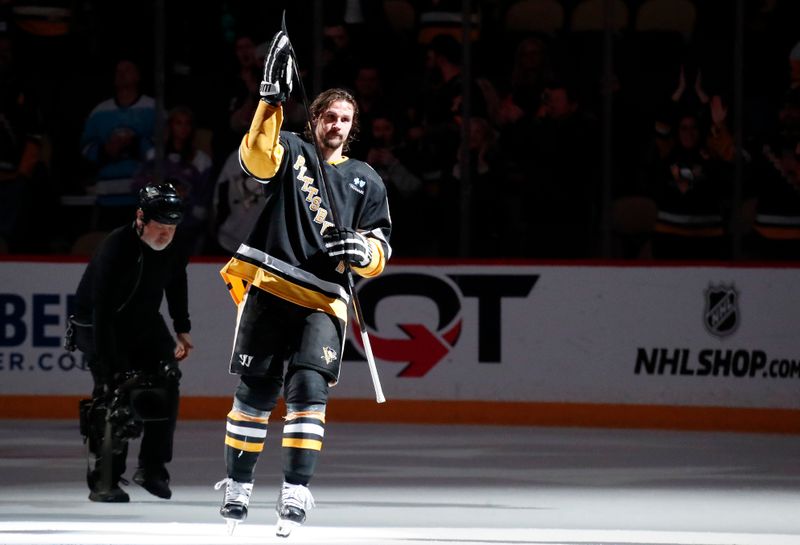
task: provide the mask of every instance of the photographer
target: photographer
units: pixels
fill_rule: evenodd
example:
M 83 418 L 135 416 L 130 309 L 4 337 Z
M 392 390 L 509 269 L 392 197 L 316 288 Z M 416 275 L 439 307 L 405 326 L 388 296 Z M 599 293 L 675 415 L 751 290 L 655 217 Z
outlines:
M 91 501 L 108 502 L 129 502 L 129 495 L 118 486 L 126 466 L 127 441 L 143 433 L 137 467 L 133 480 L 158 497 L 170 499 L 169 476 L 165 466 L 171 459 L 179 396 L 178 384 L 180 376 L 177 362 L 186 358 L 193 347 L 190 332 L 185 255 L 171 243 L 183 214 L 182 203 L 173 186 L 166 183 L 143 188 L 139 194 L 139 202 L 134 221 L 111 232 L 99 247 L 86 269 L 77 290 L 75 310 L 67 340 L 87 355 L 94 382 L 92 400 L 82 405 L 82 432 L 88 438 L 90 450 L 96 457 L 95 469 L 87 474 Z M 159 310 L 165 293 L 177 340 L 173 339 Z

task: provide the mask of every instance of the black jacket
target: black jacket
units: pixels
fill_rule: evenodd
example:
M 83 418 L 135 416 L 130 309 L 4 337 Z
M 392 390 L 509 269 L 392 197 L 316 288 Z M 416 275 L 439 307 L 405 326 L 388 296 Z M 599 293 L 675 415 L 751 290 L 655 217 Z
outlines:
M 75 314 L 79 322 L 91 322 L 94 330 L 94 356 L 106 367 L 117 370 L 125 370 L 127 359 L 120 354 L 123 345 L 121 337 L 135 338 L 155 322 L 163 322 L 160 312 L 163 295 L 167 295 L 168 308 L 176 334 L 189 332 L 191 328 L 188 307 L 188 295 L 185 253 L 179 251 L 174 242 L 162 251 L 155 251 L 142 242 L 132 223 L 113 230 L 96 251 L 82 277 L 76 295 Z

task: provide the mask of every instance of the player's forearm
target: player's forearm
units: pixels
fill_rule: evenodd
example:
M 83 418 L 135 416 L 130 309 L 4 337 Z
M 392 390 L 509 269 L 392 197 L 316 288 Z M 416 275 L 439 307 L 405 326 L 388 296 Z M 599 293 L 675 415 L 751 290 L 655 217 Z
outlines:
M 240 155 L 241 165 L 248 174 L 259 180 L 267 180 L 273 177 L 279 168 L 283 154 L 283 148 L 280 144 L 279 140 L 283 117 L 281 107 L 270 105 L 263 101 L 259 101 L 257 109 L 252 121 L 250 129 L 244 137 L 240 146 Z

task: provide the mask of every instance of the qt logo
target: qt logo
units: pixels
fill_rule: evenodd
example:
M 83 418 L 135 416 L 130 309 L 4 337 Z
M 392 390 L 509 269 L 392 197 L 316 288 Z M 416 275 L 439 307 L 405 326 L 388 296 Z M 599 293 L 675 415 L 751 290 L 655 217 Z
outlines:
M 413 272 L 388 274 L 359 283 L 358 289 L 365 325 L 370 331 L 370 340 L 375 357 L 385 361 L 406 363 L 397 376 L 406 377 L 422 377 L 444 358 L 459 341 L 463 327 L 462 302 L 464 298 L 476 298 L 478 303 L 477 323 L 478 337 L 478 362 L 493 364 L 501 363 L 502 313 L 502 301 L 506 298 L 526 298 L 538 279 L 538 275 L 457 274 L 442 276 Z M 389 318 L 377 323 L 377 308 L 382 305 L 391 307 L 390 311 L 381 313 L 388 314 Z M 353 335 L 362 350 L 360 335 Z M 436 312 L 432 321 L 428 308 Z

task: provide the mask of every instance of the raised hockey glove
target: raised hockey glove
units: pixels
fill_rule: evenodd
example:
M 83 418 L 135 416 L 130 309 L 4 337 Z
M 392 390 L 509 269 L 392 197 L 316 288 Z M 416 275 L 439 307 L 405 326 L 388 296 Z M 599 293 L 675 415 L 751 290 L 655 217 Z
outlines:
M 260 93 L 262 100 L 274 105 L 285 101 L 291 93 L 292 87 L 294 68 L 290 50 L 291 46 L 288 37 L 280 30 L 272 39 L 265 60 L 263 77 L 260 87 Z
M 336 260 L 347 259 L 350 264 L 359 267 L 364 267 L 370 263 L 372 259 L 372 248 L 366 237 L 352 229 L 348 228 L 342 228 L 338 230 L 334 228 L 330 228 L 325 231 L 323 238 L 328 256 Z

